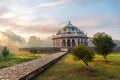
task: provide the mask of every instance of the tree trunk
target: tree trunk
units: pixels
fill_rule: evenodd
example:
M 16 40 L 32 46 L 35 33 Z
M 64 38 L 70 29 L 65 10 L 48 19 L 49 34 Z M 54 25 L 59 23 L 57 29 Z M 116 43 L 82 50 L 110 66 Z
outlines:
M 88 63 L 86 61 L 82 60 L 85 64 L 87 66 L 88 70 L 92 72 L 93 71 L 90 67 Z
M 103 55 L 105 62 L 107 62 L 107 58 L 106 55 Z

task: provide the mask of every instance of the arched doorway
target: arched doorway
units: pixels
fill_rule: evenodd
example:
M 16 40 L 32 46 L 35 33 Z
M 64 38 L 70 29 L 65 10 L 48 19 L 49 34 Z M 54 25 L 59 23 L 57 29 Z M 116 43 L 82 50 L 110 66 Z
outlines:
M 75 45 L 75 41 L 76 40 L 72 39 L 72 47 L 76 46 Z
M 81 39 L 81 45 L 83 45 L 83 39 Z
M 78 39 L 78 45 L 80 45 L 80 39 Z
M 62 47 L 66 47 L 66 43 L 65 38 L 62 42 Z
M 67 47 L 70 47 L 71 46 L 70 41 L 68 38 L 67 43 Z

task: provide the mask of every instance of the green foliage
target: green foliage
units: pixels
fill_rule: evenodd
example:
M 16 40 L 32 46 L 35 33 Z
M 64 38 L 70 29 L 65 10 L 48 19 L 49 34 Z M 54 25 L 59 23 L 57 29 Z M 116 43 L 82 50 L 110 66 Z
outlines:
M 30 52 L 34 54 L 37 53 L 37 49 L 31 49 Z
M 3 57 L 7 57 L 9 54 L 9 49 L 8 51 L 7 47 L 4 47 L 2 51 L 2 55 Z
M 85 46 L 78 46 L 74 48 L 72 52 L 72 53 L 78 60 L 82 60 L 90 70 L 91 70 L 88 64 L 88 62 L 91 62 L 92 61 L 94 57 L 94 53 L 91 52 L 90 49 Z
M 106 56 L 113 51 L 113 49 L 116 45 L 113 41 L 111 37 L 112 36 L 107 35 L 109 34 L 103 33 L 96 33 L 93 38 L 92 41 L 94 45 L 94 48 L 98 54 L 103 55 L 103 56 L 106 62 Z
M 34 57 L 37 52 L 37 49 L 31 49 L 30 51 L 33 55 L 34 53 Z

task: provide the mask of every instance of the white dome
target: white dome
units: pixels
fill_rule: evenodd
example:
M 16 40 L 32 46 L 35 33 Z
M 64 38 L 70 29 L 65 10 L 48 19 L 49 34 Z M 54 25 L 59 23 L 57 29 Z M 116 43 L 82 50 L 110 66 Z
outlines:
M 70 20 L 69 23 L 64 27 L 60 30 L 59 30 L 57 34 L 76 34 L 74 33 L 79 34 L 84 34 L 82 31 L 70 23 Z

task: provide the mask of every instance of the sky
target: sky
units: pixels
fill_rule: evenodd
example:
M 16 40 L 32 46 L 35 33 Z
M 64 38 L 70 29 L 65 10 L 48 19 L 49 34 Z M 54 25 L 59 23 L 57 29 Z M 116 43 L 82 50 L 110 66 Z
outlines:
M 0 31 L 9 30 L 10 30 L 21 36 L 26 38 L 32 35 L 38 36 L 42 39 L 46 38 L 53 35 L 53 34 L 57 33 L 58 30 L 65 26 L 68 22 L 70 20 L 72 24 L 79 28 L 81 30 L 88 34 L 89 37 L 92 37 L 95 33 L 100 32 L 104 32 L 112 36 L 114 40 L 115 39 L 120 40 L 120 0 L 0 0 Z

